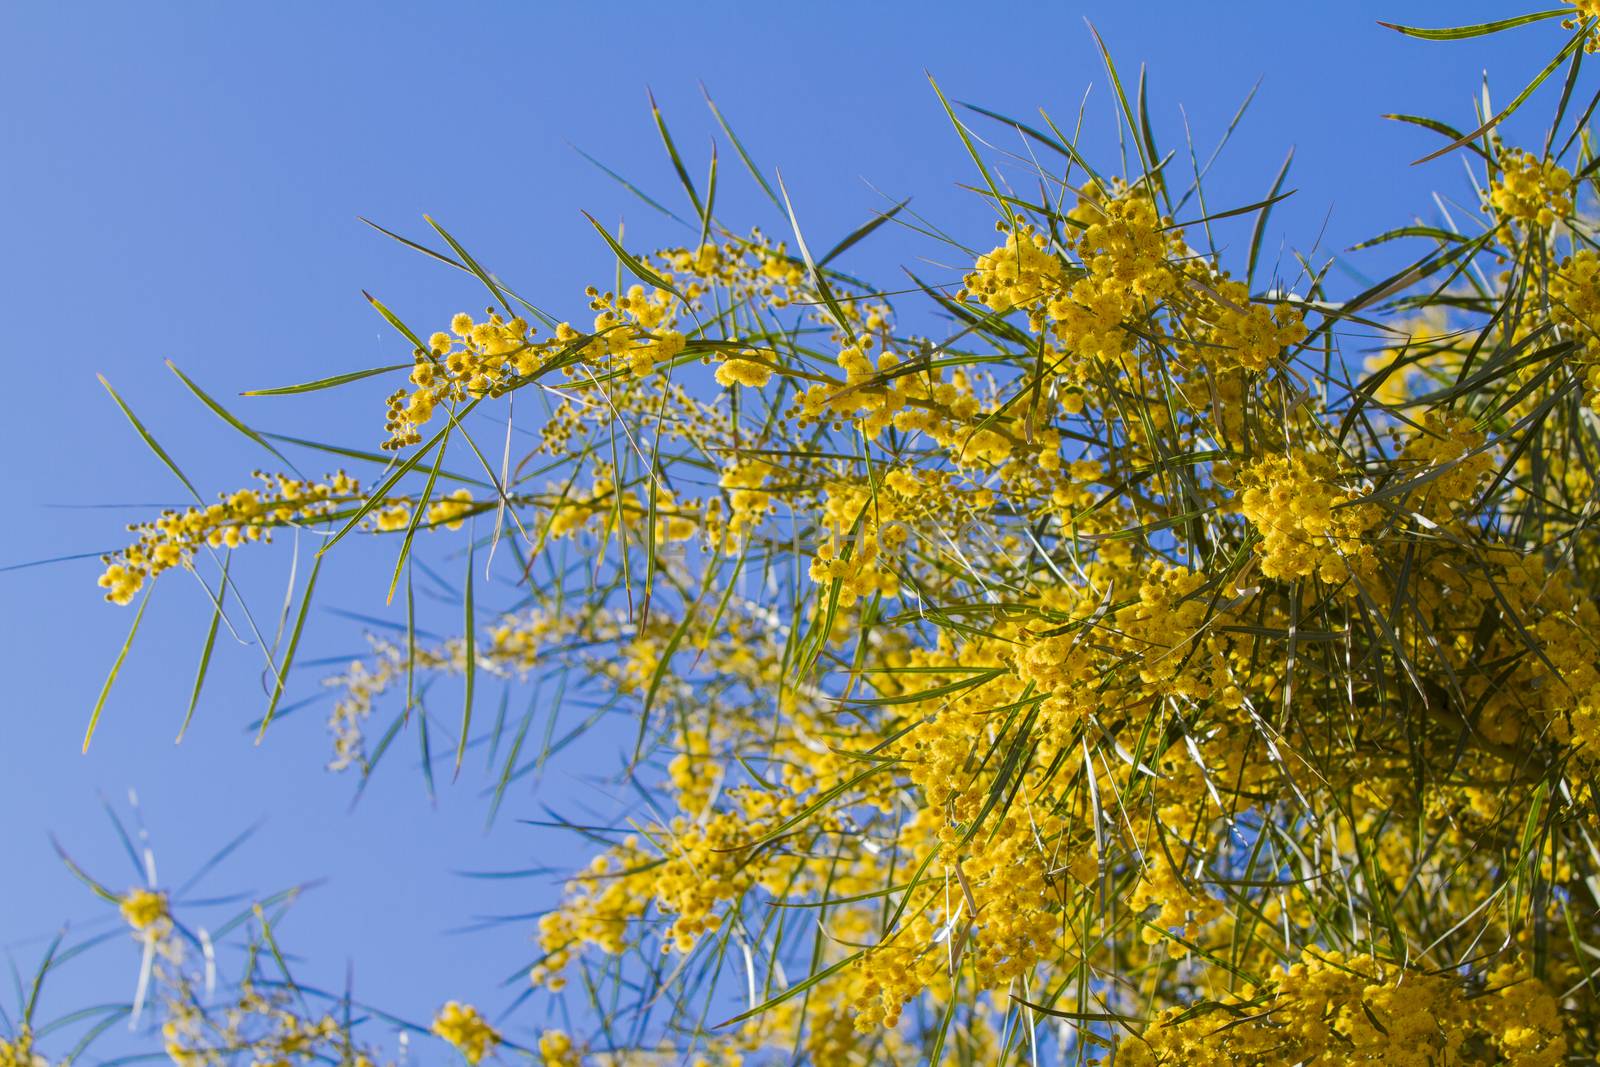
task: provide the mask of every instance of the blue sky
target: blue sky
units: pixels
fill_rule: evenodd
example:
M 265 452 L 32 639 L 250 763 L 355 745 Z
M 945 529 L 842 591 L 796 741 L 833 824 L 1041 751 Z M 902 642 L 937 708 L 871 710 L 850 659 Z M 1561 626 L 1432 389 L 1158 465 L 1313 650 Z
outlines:
M 1 565 L 119 547 L 123 524 L 184 499 L 182 489 L 139 443 L 94 378 L 104 372 L 205 493 L 244 484 L 265 457 L 200 407 L 162 365 L 169 358 L 256 427 L 371 448 L 378 443 L 380 388 L 294 401 L 237 398 L 237 393 L 409 358 L 360 295 L 365 287 L 424 331 L 482 300 L 474 285 L 359 225 L 358 214 L 418 237 L 430 212 L 510 285 L 563 316 L 580 313 L 582 286 L 612 278 L 613 262 L 579 209 L 626 228 L 636 248 L 694 239 L 587 163 L 574 144 L 677 208 L 682 198 L 649 120 L 645 88 L 652 88 L 698 178 L 714 126 L 699 93 L 703 81 L 760 164 L 781 170 L 811 242 L 824 248 L 899 197 L 975 246 L 990 240 L 991 214 L 959 184 L 977 179 L 924 76 L 931 71 L 949 96 L 1027 118 L 1040 106 L 1070 124 L 1087 86 L 1086 141 L 1114 171 L 1113 103 L 1084 15 L 1101 30 L 1126 76 L 1149 63 L 1152 117 L 1167 146 L 1180 147 L 1184 113 L 1205 155 L 1258 78 L 1263 86 L 1208 185 L 1212 209 L 1260 200 L 1291 145 L 1295 196 L 1273 214 L 1265 262 L 1292 264 L 1291 247 L 1335 253 L 1376 232 L 1436 214 L 1434 190 L 1465 200 L 1460 158 L 1408 167 L 1438 139 L 1379 117 L 1393 111 L 1436 115 L 1466 127 L 1484 66 L 1503 102 L 1560 46 L 1554 22 L 1481 43 L 1405 42 L 1373 20 L 1473 22 L 1517 12 L 1501 2 L 1014 4 L 1005 12 L 925 0 L 917 5 L 696 3 L 692 5 L 470 4 L 10 4 L 0 7 L 0 199 L 7 207 L 0 287 L 14 377 L 3 420 Z M 9 682 L 0 710 L 0 945 L 27 970 L 62 919 L 84 933 L 105 928 L 108 916 L 53 857 L 48 833 L 119 889 L 135 879 L 100 805 L 137 788 L 165 881 L 176 882 L 241 829 L 262 820 L 260 834 L 208 879 L 209 889 L 262 891 L 322 878 L 283 931 L 313 980 L 340 981 L 349 959 L 364 997 L 418 1019 L 451 996 L 502 1008 L 522 989 L 495 984 L 531 955 L 528 921 L 457 935 L 476 916 L 536 911 L 554 892 L 546 880 L 470 880 L 452 872 L 577 863 L 573 841 L 515 821 L 607 803 L 569 760 L 511 798 L 493 833 L 484 834 L 481 771 L 429 802 L 414 766 L 391 762 L 352 813 L 353 780 L 325 774 L 324 704 L 280 722 L 257 748 L 243 729 L 265 707 L 254 653 L 224 642 L 188 740 L 174 746 L 209 608 L 192 584 L 162 583 L 89 755 L 77 751 L 90 708 L 132 616 L 100 601 L 94 559 L 0 573 L 0 666 Z M 304 643 L 306 658 L 359 652 L 360 626 L 325 609 L 379 611 L 392 548 L 346 550 L 325 580 Z M 116 944 L 58 975 L 44 1014 L 132 994 L 135 948 Z M 933 248 L 888 228 L 839 265 L 895 283 Z M 729 224 L 785 230 L 724 144 L 719 213 Z M 269 617 L 282 594 L 289 544 L 252 557 L 246 581 Z M 298 671 L 288 701 L 315 693 L 319 670 Z M 543 1003 L 521 1009 L 512 1030 L 545 1020 Z M 1010 150 L 1016 140 L 983 123 L 974 127 Z M 1352 261 L 1352 271 L 1381 271 L 1379 257 Z

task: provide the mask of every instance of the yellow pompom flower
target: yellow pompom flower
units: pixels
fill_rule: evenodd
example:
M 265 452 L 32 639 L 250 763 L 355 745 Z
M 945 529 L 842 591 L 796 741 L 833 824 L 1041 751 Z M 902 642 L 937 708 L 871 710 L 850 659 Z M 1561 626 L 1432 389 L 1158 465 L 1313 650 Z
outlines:
M 435 525 L 443 525 L 446 529 L 455 530 L 462 528 L 465 515 L 471 511 L 474 503 L 471 491 L 464 488 L 456 491 L 430 505 L 427 514 L 428 523 Z
M 1582 22 L 1592 18 L 1600 17 L 1600 0 L 1563 0 L 1577 10 L 1574 17 L 1564 20 L 1562 26 L 1568 29 L 1577 29 Z M 1593 53 L 1600 50 L 1600 37 L 1591 31 L 1584 41 L 1584 47 L 1587 52 Z
M 538 1048 L 544 1067 L 579 1067 L 580 1062 L 579 1054 L 570 1036 L 562 1030 L 552 1029 L 543 1032 L 539 1039 Z
M 390 532 L 406 528 L 410 519 L 410 509 L 404 504 L 397 504 L 373 511 L 373 525 L 379 532 Z
M 441 1009 L 432 1023 L 432 1032 L 459 1050 L 468 1064 L 476 1065 L 502 1041 L 501 1036 L 478 1012 L 473 1006 L 450 1000 Z
M 142 888 L 133 888 L 119 900 L 119 910 L 132 930 L 143 933 L 157 929 L 167 921 L 169 913 L 167 897 L 164 893 Z
M 24 1024 L 12 1039 L 0 1037 L 0 1067 L 51 1067 L 46 1059 L 34 1050 L 32 1028 Z
M 1488 195 L 1489 207 L 1503 218 L 1538 227 L 1549 227 L 1559 220 L 1570 216 L 1573 210 L 1573 181 L 1571 173 L 1551 160 L 1543 160 L 1526 151 L 1512 148 L 1503 152 L 1498 161 L 1500 174 L 1491 182 Z

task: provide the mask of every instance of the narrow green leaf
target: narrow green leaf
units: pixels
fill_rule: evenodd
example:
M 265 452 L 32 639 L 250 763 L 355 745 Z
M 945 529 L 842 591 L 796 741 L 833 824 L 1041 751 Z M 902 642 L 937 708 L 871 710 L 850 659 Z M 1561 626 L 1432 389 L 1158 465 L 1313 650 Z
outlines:
M 396 233 L 362 216 L 358 216 L 358 221 L 394 240 L 437 261 L 466 273 L 474 273 L 467 265 L 453 258 Z M 505 285 L 497 282 L 496 287 L 515 300 L 532 314 L 546 327 L 553 330 L 557 325 L 557 321 L 538 307 Z
M 477 262 L 444 228 L 428 215 L 424 214 L 423 218 L 432 228 L 441 235 L 474 275 L 500 304 L 508 319 L 515 316 L 509 306 L 509 300 L 496 284 Z
M 707 197 L 704 211 L 702 215 L 699 243 L 702 247 L 706 244 L 714 216 L 714 207 L 717 188 L 718 164 L 718 157 L 715 141 L 711 146 L 711 154 L 707 184 Z
M 220 584 L 215 598 L 213 611 L 185 716 L 174 743 L 181 743 L 193 717 L 208 670 L 209 664 L 222 615 L 222 604 L 227 585 L 227 573 L 232 553 L 224 557 L 223 568 L 223 580 Z
M 360 523 L 363 518 L 385 499 L 402 477 L 416 467 L 421 458 L 448 435 L 458 420 L 453 412 L 449 421 L 426 442 L 414 451 L 410 458 L 400 465 L 373 491 L 339 531 L 319 548 L 317 554 L 319 558 L 326 553 Z M 465 416 L 479 401 L 475 400 L 460 413 Z
M 424 352 L 428 349 L 417 336 L 391 311 L 363 288 L 362 294 L 384 319 L 410 342 L 415 350 Z
M 190 379 L 179 369 L 173 360 L 167 359 L 165 364 L 183 383 L 186 387 L 221 419 L 290 467 L 294 466 L 285 456 L 257 432 L 237 418 Z
M 1431 41 L 1460 40 L 1494 33 L 1548 19 L 1573 16 L 1574 10 L 1569 7 L 1522 15 L 1496 21 L 1448 28 L 1425 28 L 1402 25 L 1379 20 L 1378 24 L 1407 36 Z
M 203 503 L 203 499 L 193 485 L 164 449 L 158 443 L 108 382 L 104 375 L 97 375 L 98 379 L 144 442 L 184 485 L 197 500 Z
M 22 1014 L 23 1026 L 29 1026 L 33 1018 L 44 979 L 54 964 L 56 953 L 67 932 L 63 929 L 55 935 L 50 943 L 43 959 L 36 971 Z
M 996 182 L 973 143 L 970 135 L 964 125 L 955 114 L 954 110 L 931 74 L 927 74 L 928 80 L 967 151 L 981 174 L 1001 214 L 1010 226 L 1015 227 L 1015 216 L 1011 211 Z
M 1585 24 L 1556 56 L 1518 95 L 1510 104 L 1485 122 L 1481 126 L 1452 143 L 1412 162 L 1416 165 L 1431 161 L 1471 142 L 1494 128 L 1519 109 L 1540 85 L 1587 39 L 1595 20 L 1589 19 Z
M 536 713 L 542 685 L 536 685 L 527 710 L 522 718 L 507 755 L 493 793 L 485 825 L 492 825 L 500 807 L 530 727 Z
M 1255 272 L 1266 225 L 1273 205 L 1279 197 L 1278 195 L 1289 170 L 1294 154 L 1294 148 L 1290 148 L 1258 215 L 1252 232 L 1247 270 L 1247 287 L 1253 290 Z
M 642 281 L 649 285 L 684 299 L 674 286 L 624 249 L 612 235 L 588 212 L 582 212 L 606 241 L 621 264 Z
M 854 230 L 837 244 L 817 262 L 818 268 L 824 267 L 834 259 L 876 230 L 880 226 L 894 218 L 909 203 L 910 197 L 899 202 L 886 212 L 879 212 L 873 219 Z
M 290 636 L 289 641 L 282 664 L 278 672 L 271 697 L 257 736 L 256 743 L 260 743 L 273 717 L 285 686 L 286 678 L 293 662 L 315 586 L 323 557 L 319 552 L 314 557 L 313 565 Z
M 835 324 L 851 343 L 855 344 L 855 335 L 836 298 L 813 258 L 805 241 L 780 171 L 777 178 L 785 207 L 799 248 L 812 280 L 816 286 Z
M 1161 180 L 1156 168 L 1156 161 L 1151 155 L 1145 139 L 1141 134 L 1141 126 L 1130 103 L 1108 47 L 1094 25 L 1085 19 L 1097 45 L 1120 107 L 1123 119 L 1125 120 L 1139 156 L 1143 173 L 1142 177 L 1149 187 L 1153 200 L 1156 192 L 1154 186 Z
M 476 675 L 474 590 L 475 586 L 474 562 L 475 556 L 475 540 L 469 537 L 464 597 L 464 700 L 460 733 L 453 775 L 459 776 L 467 744 L 472 716 Z
M 121 898 L 115 893 L 88 874 L 74 861 L 52 834 L 50 838 L 52 847 L 71 873 L 86 885 L 100 898 L 109 903 L 119 903 Z
M 406 687 L 404 715 L 408 721 L 415 700 L 414 691 L 414 680 L 416 657 L 416 644 L 417 632 L 415 622 L 415 606 L 412 573 L 412 567 L 408 565 L 406 569 L 406 638 L 407 642 Z
M 83 742 L 82 751 L 87 753 L 103 709 L 110 692 L 133 641 L 143 615 L 154 589 L 154 582 L 148 582 L 144 595 L 136 612 L 127 636 L 103 685 L 92 711 Z
M 386 604 L 392 604 L 402 569 L 405 565 L 410 553 L 416 531 L 429 504 L 443 461 L 449 438 L 447 433 L 441 442 L 422 494 L 412 509 L 397 559 L 386 599 Z
M 239 395 L 246 396 L 260 396 L 291 395 L 331 388 L 370 377 L 400 370 L 410 370 L 415 363 L 403 363 L 346 373 L 295 385 L 273 388 L 245 391 Z
M 810 988 L 854 964 L 864 954 L 864 950 L 859 950 L 833 964 L 812 974 L 805 979 L 753 1008 L 729 1019 L 718 1025 L 718 1029 L 728 1027 L 758 1015 L 806 991 Z
M 707 214 L 695 189 L 680 155 L 671 136 L 661 111 L 651 91 L 647 87 L 647 94 L 653 118 L 663 143 L 676 173 L 697 215 L 703 219 Z
M 577 146 L 568 142 L 569 146 L 587 161 L 610 177 L 649 206 L 684 226 L 689 226 L 690 223 L 613 170 Z
M 718 124 L 734 146 L 743 163 L 775 206 L 782 210 L 782 205 L 778 196 L 753 160 L 712 99 L 703 82 L 700 87 L 707 104 Z

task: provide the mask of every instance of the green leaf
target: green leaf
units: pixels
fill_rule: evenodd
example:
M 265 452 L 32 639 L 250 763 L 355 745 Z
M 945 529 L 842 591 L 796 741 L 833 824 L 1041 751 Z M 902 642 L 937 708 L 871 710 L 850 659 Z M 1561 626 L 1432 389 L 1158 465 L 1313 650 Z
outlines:
M 99 897 L 106 902 L 115 904 L 120 902 L 120 896 L 93 878 L 74 861 L 52 834 L 50 838 L 51 844 L 57 854 L 72 874 L 85 884 Z
M 1413 162 L 1415 166 L 1442 156 L 1473 141 L 1493 129 L 1521 107 L 1533 93 L 1571 54 L 1584 43 L 1593 28 L 1594 20 L 1590 19 L 1585 24 L 1556 56 L 1518 95 L 1511 103 L 1476 129 L 1448 145 Z
M 728 137 L 746 167 L 775 206 L 782 209 L 782 205 L 777 194 L 773 189 L 759 168 L 754 162 L 741 141 L 726 121 L 702 82 L 701 89 L 704 97 L 719 126 Z
M 314 556 L 313 565 L 290 636 L 283 662 L 278 671 L 269 705 L 261 723 L 256 741 L 259 744 L 272 720 L 285 686 L 286 678 L 293 662 L 314 590 L 323 556 L 319 553 Z
M 1247 287 L 1253 289 L 1254 284 L 1253 280 L 1261 245 L 1272 206 L 1279 197 L 1279 192 L 1286 177 L 1294 155 L 1294 151 L 1292 147 L 1287 154 L 1268 195 L 1256 219 L 1251 238 L 1247 270 Z
M 542 685 L 536 685 L 529 705 L 521 720 L 496 783 L 490 804 L 485 825 L 492 825 L 500 807 L 530 727 L 536 713 Z
M 805 241 L 780 171 L 777 177 L 784 204 L 799 248 L 812 280 L 816 286 L 835 324 L 853 345 L 856 341 L 854 333 L 830 287 L 813 258 Z
M 147 584 L 145 593 L 136 612 L 127 636 L 103 685 L 92 711 L 83 742 L 82 751 L 87 753 L 103 709 L 112 687 L 118 675 L 136 634 L 141 620 L 154 588 L 154 584 L 152 580 Z
M 873 219 L 854 230 L 837 244 L 817 262 L 819 270 L 854 245 L 869 235 L 882 225 L 895 217 L 909 203 L 910 197 L 902 200 L 888 211 L 877 213 Z
M 1108 47 L 1092 23 L 1087 23 L 1100 52 L 1109 78 L 1116 95 L 1123 118 L 1126 122 L 1141 161 L 1142 177 L 1149 187 L 1153 200 L 1156 192 L 1154 187 L 1160 180 L 1150 148 L 1141 134 L 1141 125 L 1129 102 L 1121 79 L 1116 69 Z
M 385 603 L 391 605 L 397 588 L 401 572 L 409 556 L 416 531 L 429 504 L 443 461 L 449 438 L 448 433 L 441 442 L 422 494 L 412 509 L 397 559 Z
M 428 349 L 417 336 L 391 311 L 363 288 L 362 294 L 384 319 L 410 342 L 415 350 L 424 352 Z
M 27 1026 L 31 1023 L 37 1004 L 44 978 L 53 965 L 57 951 L 66 933 L 64 928 L 54 936 L 48 947 L 44 957 L 36 971 L 23 1011 L 23 1025 Z
M 198 398 L 225 422 L 292 468 L 294 464 L 258 433 L 233 415 L 184 374 L 170 358 L 165 364 L 185 385 Z
M 702 215 L 699 243 L 702 247 L 706 244 L 713 219 L 714 206 L 717 188 L 718 158 L 715 141 L 711 147 L 711 155 L 707 183 L 707 197 L 704 211 Z
M 223 570 L 223 580 L 220 584 L 214 602 L 214 607 L 196 676 L 193 685 L 190 699 L 184 719 L 174 743 L 181 743 L 193 717 L 208 670 L 210 660 L 223 611 L 222 604 L 227 585 L 227 572 L 232 553 L 224 557 Z
M 931 74 L 927 74 L 928 80 L 967 151 L 981 174 L 1003 218 L 1014 228 L 1015 218 L 1009 207 L 989 169 L 976 149 L 966 128 L 956 115 L 951 105 Z
M 1378 24 L 1410 37 L 1435 41 L 1458 40 L 1491 34 L 1548 19 L 1575 16 L 1575 10 L 1570 7 L 1522 15 L 1496 21 L 1448 28 L 1425 28 L 1402 25 L 1379 20 Z
M 199 502 L 203 503 L 203 499 L 193 485 L 164 449 L 158 443 L 108 382 L 104 375 L 97 375 L 98 379 L 144 442 L 163 462 Z
M 661 111 L 651 91 L 647 87 L 647 94 L 653 118 L 663 143 L 678 177 L 685 190 L 697 216 L 704 218 L 706 213 L 668 129 Z
M 394 232 L 362 216 L 358 216 L 358 221 L 394 240 L 437 261 L 466 273 L 473 273 L 472 269 L 462 262 Z M 503 284 L 497 282 L 496 287 L 519 303 L 548 328 L 553 329 L 557 326 L 557 321 L 538 307 Z
M 625 250 L 611 234 L 588 212 L 582 212 L 605 240 L 619 260 L 632 273 L 642 281 L 656 288 L 670 293 L 687 303 L 685 299 L 671 283 L 656 273 Z
M 690 226 L 688 222 L 619 174 L 577 146 L 569 142 L 569 146 L 587 161 L 606 174 L 649 206 L 684 226 Z
M 291 386 L 245 391 L 239 395 L 246 396 L 266 396 L 298 394 L 330 388 L 378 375 L 400 370 L 409 370 L 416 364 L 412 363 L 402 363 L 337 375 Z
M 415 451 L 410 458 L 400 465 L 372 492 L 341 529 L 318 550 L 317 554 L 319 558 L 326 553 L 360 523 L 365 516 L 387 497 L 389 493 L 402 477 L 416 467 L 421 458 L 449 434 L 458 421 L 456 414 L 452 412 L 448 422 L 431 438 Z M 480 399 L 473 400 L 461 413 L 462 417 L 472 410 Z
M 514 317 L 514 313 L 510 310 L 509 301 L 497 285 L 470 254 L 439 224 L 425 213 L 423 218 L 432 228 L 442 236 L 470 270 L 501 305 L 508 319 Z
M 460 733 L 453 775 L 459 776 L 468 740 L 473 708 L 476 673 L 474 592 L 475 584 L 474 564 L 475 554 L 475 540 L 469 537 L 464 598 L 464 700 Z
M 753 1017 L 804 992 L 812 987 L 852 965 L 865 954 L 863 950 L 859 950 L 820 971 L 813 973 L 805 979 L 753 1008 L 729 1019 L 718 1025 L 717 1029 L 723 1029 Z

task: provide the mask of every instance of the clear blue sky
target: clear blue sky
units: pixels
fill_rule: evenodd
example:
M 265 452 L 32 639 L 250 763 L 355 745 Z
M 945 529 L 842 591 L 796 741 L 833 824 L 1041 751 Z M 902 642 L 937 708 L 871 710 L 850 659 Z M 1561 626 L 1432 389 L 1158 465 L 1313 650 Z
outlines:
M 1153 118 L 1168 145 L 1181 145 L 1180 103 L 1206 152 L 1258 77 L 1263 88 L 1209 185 L 1213 208 L 1259 200 L 1291 144 L 1297 195 L 1274 215 L 1267 254 L 1315 242 L 1330 252 L 1434 210 L 1430 192 L 1464 193 L 1459 157 L 1410 168 L 1437 139 L 1379 118 L 1386 111 L 1434 114 L 1466 127 L 1484 65 L 1505 101 L 1560 44 L 1554 22 L 1482 43 L 1432 45 L 1400 39 L 1373 20 L 1473 22 L 1540 7 L 1499 2 L 1015 4 L 1004 15 L 969 4 L 706 3 L 663 5 L 339 3 L 9 3 L 0 8 L 0 202 L 6 206 L 0 292 L 12 386 L 0 425 L 1 565 L 119 546 L 122 524 L 183 500 L 182 489 L 138 442 L 94 379 L 103 371 L 206 493 L 242 484 L 265 457 L 199 407 L 161 364 L 168 357 L 256 426 L 374 447 L 381 393 L 364 387 L 307 402 L 238 399 L 236 393 L 409 358 L 359 294 L 366 287 L 424 331 L 483 300 L 474 285 L 360 226 L 357 214 L 417 236 L 430 212 L 517 290 L 566 316 L 580 312 L 582 285 L 611 278 L 612 262 L 579 210 L 617 221 L 644 247 L 692 239 L 584 161 L 574 143 L 676 207 L 681 197 L 650 123 L 645 87 L 653 87 L 698 178 L 713 127 L 697 84 L 704 80 L 759 163 L 782 170 L 812 242 L 828 246 L 885 203 L 866 181 L 980 245 L 993 216 L 957 183 L 976 179 L 923 74 L 932 71 L 950 96 L 1026 117 L 1041 105 L 1068 122 L 1089 84 L 1088 141 L 1109 153 L 1112 99 L 1082 15 L 1092 16 L 1127 74 L 1151 64 Z M 536 911 L 554 893 L 547 881 L 467 881 L 451 872 L 579 863 L 581 846 L 515 820 L 607 805 L 570 761 L 511 798 L 493 833 L 484 834 L 480 772 L 428 803 L 419 774 L 396 757 L 352 814 L 353 779 L 326 775 L 325 704 L 284 720 L 255 748 L 243 729 L 265 706 L 252 652 L 224 643 L 188 741 L 173 747 L 209 609 L 191 582 L 163 580 L 90 754 L 77 753 L 90 707 L 132 616 L 101 602 L 94 559 L 1 573 L 0 828 L 0 944 L 26 971 L 62 919 L 93 931 L 106 914 L 53 857 L 48 832 L 119 889 L 135 880 L 99 804 L 138 789 L 166 882 L 177 882 L 239 829 L 264 818 L 263 831 L 207 881 L 211 889 L 268 891 L 299 880 L 328 879 L 298 907 L 283 936 L 310 959 L 303 979 L 338 984 L 350 959 L 363 997 L 417 1018 L 452 996 L 501 1009 L 523 988 L 493 984 L 530 956 L 527 921 L 468 935 L 449 933 L 475 916 Z M 366 560 L 347 550 L 321 587 L 302 658 L 360 651 L 360 626 L 325 609 L 380 610 L 389 545 Z M 59 974 L 44 1014 L 132 994 L 136 949 L 120 943 Z M 728 223 L 785 229 L 725 149 L 719 205 Z M 928 249 L 883 230 L 841 266 L 884 278 Z M 244 556 L 264 615 L 280 595 L 289 545 Z M 518 1011 L 513 1036 L 547 1019 L 541 1001 Z M 320 670 L 297 671 L 289 701 L 314 693 Z

